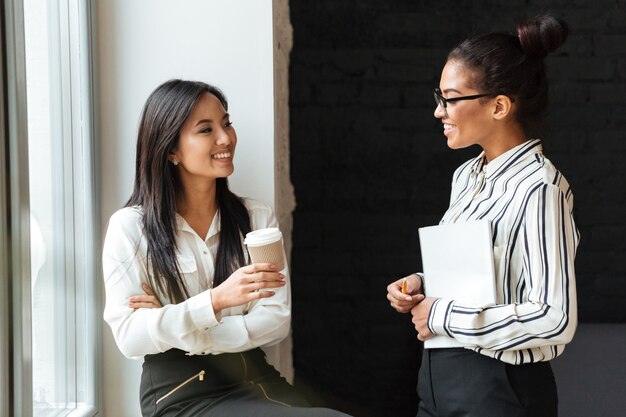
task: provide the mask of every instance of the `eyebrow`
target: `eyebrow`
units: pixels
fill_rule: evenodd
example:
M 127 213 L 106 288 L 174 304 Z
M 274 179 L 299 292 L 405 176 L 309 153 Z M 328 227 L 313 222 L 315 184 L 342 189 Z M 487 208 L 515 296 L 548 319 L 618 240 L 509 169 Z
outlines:
M 446 89 L 441 92 L 445 93 L 454 92 L 461 94 L 461 92 L 460 91 L 453 88 L 449 88 L 451 89 Z
M 195 126 L 197 126 L 203 123 L 211 123 L 214 121 L 211 119 L 202 119 L 198 121 L 197 122 Z M 225 113 L 222 118 L 222 120 L 226 119 L 230 117 L 230 115 L 229 113 Z

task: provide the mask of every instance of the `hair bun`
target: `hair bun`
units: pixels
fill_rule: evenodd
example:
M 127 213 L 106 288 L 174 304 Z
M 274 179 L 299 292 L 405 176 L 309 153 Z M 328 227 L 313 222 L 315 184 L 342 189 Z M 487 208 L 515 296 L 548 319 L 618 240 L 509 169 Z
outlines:
M 520 42 L 525 54 L 530 57 L 539 58 L 545 58 L 551 52 L 559 48 L 566 41 L 569 31 L 568 26 L 566 22 L 551 15 L 541 15 L 521 22 L 517 26 L 517 31 Z

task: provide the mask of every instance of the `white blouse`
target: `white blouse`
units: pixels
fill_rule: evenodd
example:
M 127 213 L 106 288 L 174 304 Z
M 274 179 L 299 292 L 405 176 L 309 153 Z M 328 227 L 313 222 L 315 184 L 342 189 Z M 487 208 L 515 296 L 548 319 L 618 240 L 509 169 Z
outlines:
M 579 236 L 573 217 L 573 196 L 568 182 L 543 154 L 540 140 L 528 140 L 486 164 L 484 153 L 460 166 L 453 177 L 450 205 L 442 220 L 442 224 L 484 219 L 491 220 L 496 272 L 496 306 L 472 306 L 455 300 L 439 299 L 433 304 L 428 325 L 432 333 L 449 336 L 473 346 L 474 351 L 512 364 L 546 361 L 558 356 L 573 336 L 577 323 L 577 307 L 574 262 Z M 428 286 L 427 275 L 424 286 Z
M 158 294 L 163 308 L 133 310 L 128 307 L 128 297 L 143 294 L 142 283 L 148 283 L 148 271 L 146 261 L 147 243 L 142 231 L 142 211 L 140 207 L 128 207 L 119 210 L 111 216 L 103 248 L 103 265 L 106 299 L 104 318 L 111 328 L 119 349 L 126 357 L 135 358 L 166 351 L 174 347 L 193 354 L 214 354 L 245 351 L 257 347 L 277 344 L 289 334 L 291 311 L 291 300 L 288 267 L 281 271 L 285 276 L 286 286 L 273 289 L 275 295 L 253 301 L 245 305 L 224 309 L 217 317 L 212 309 L 211 294 L 220 227 L 219 212 L 215 215 L 205 240 L 200 238 L 181 216 L 177 214 L 177 258 L 190 298 L 178 304 L 172 304 L 164 295 Z M 271 207 L 251 199 L 243 199 L 249 214 L 252 230 L 268 227 L 279 227 Z

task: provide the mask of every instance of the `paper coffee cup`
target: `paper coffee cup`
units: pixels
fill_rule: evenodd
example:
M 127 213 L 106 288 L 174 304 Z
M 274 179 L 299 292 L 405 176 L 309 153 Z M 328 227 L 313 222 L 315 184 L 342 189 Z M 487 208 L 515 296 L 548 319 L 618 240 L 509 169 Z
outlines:
M 266 228 L 257 230 L 247 233 L 244 242 L 247 246 L 253 263 L 271 263 L 275 265 L 277 270 L 279 271 L 285 268 L 285 264 L 282 234 L 278 228 Z

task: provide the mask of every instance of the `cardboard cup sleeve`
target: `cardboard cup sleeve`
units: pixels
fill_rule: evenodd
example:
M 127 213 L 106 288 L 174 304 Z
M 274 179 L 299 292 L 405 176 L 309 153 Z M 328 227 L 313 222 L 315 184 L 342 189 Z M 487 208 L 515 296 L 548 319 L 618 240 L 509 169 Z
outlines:
M 278 271 L 285 269 L 285 264 L 283 243 L 282 234 L 278 228 L 267 228 L 253 231 L 247 234 L 244 242 L 247 246 L 253 263 L 271 263 L 275 264 Z

